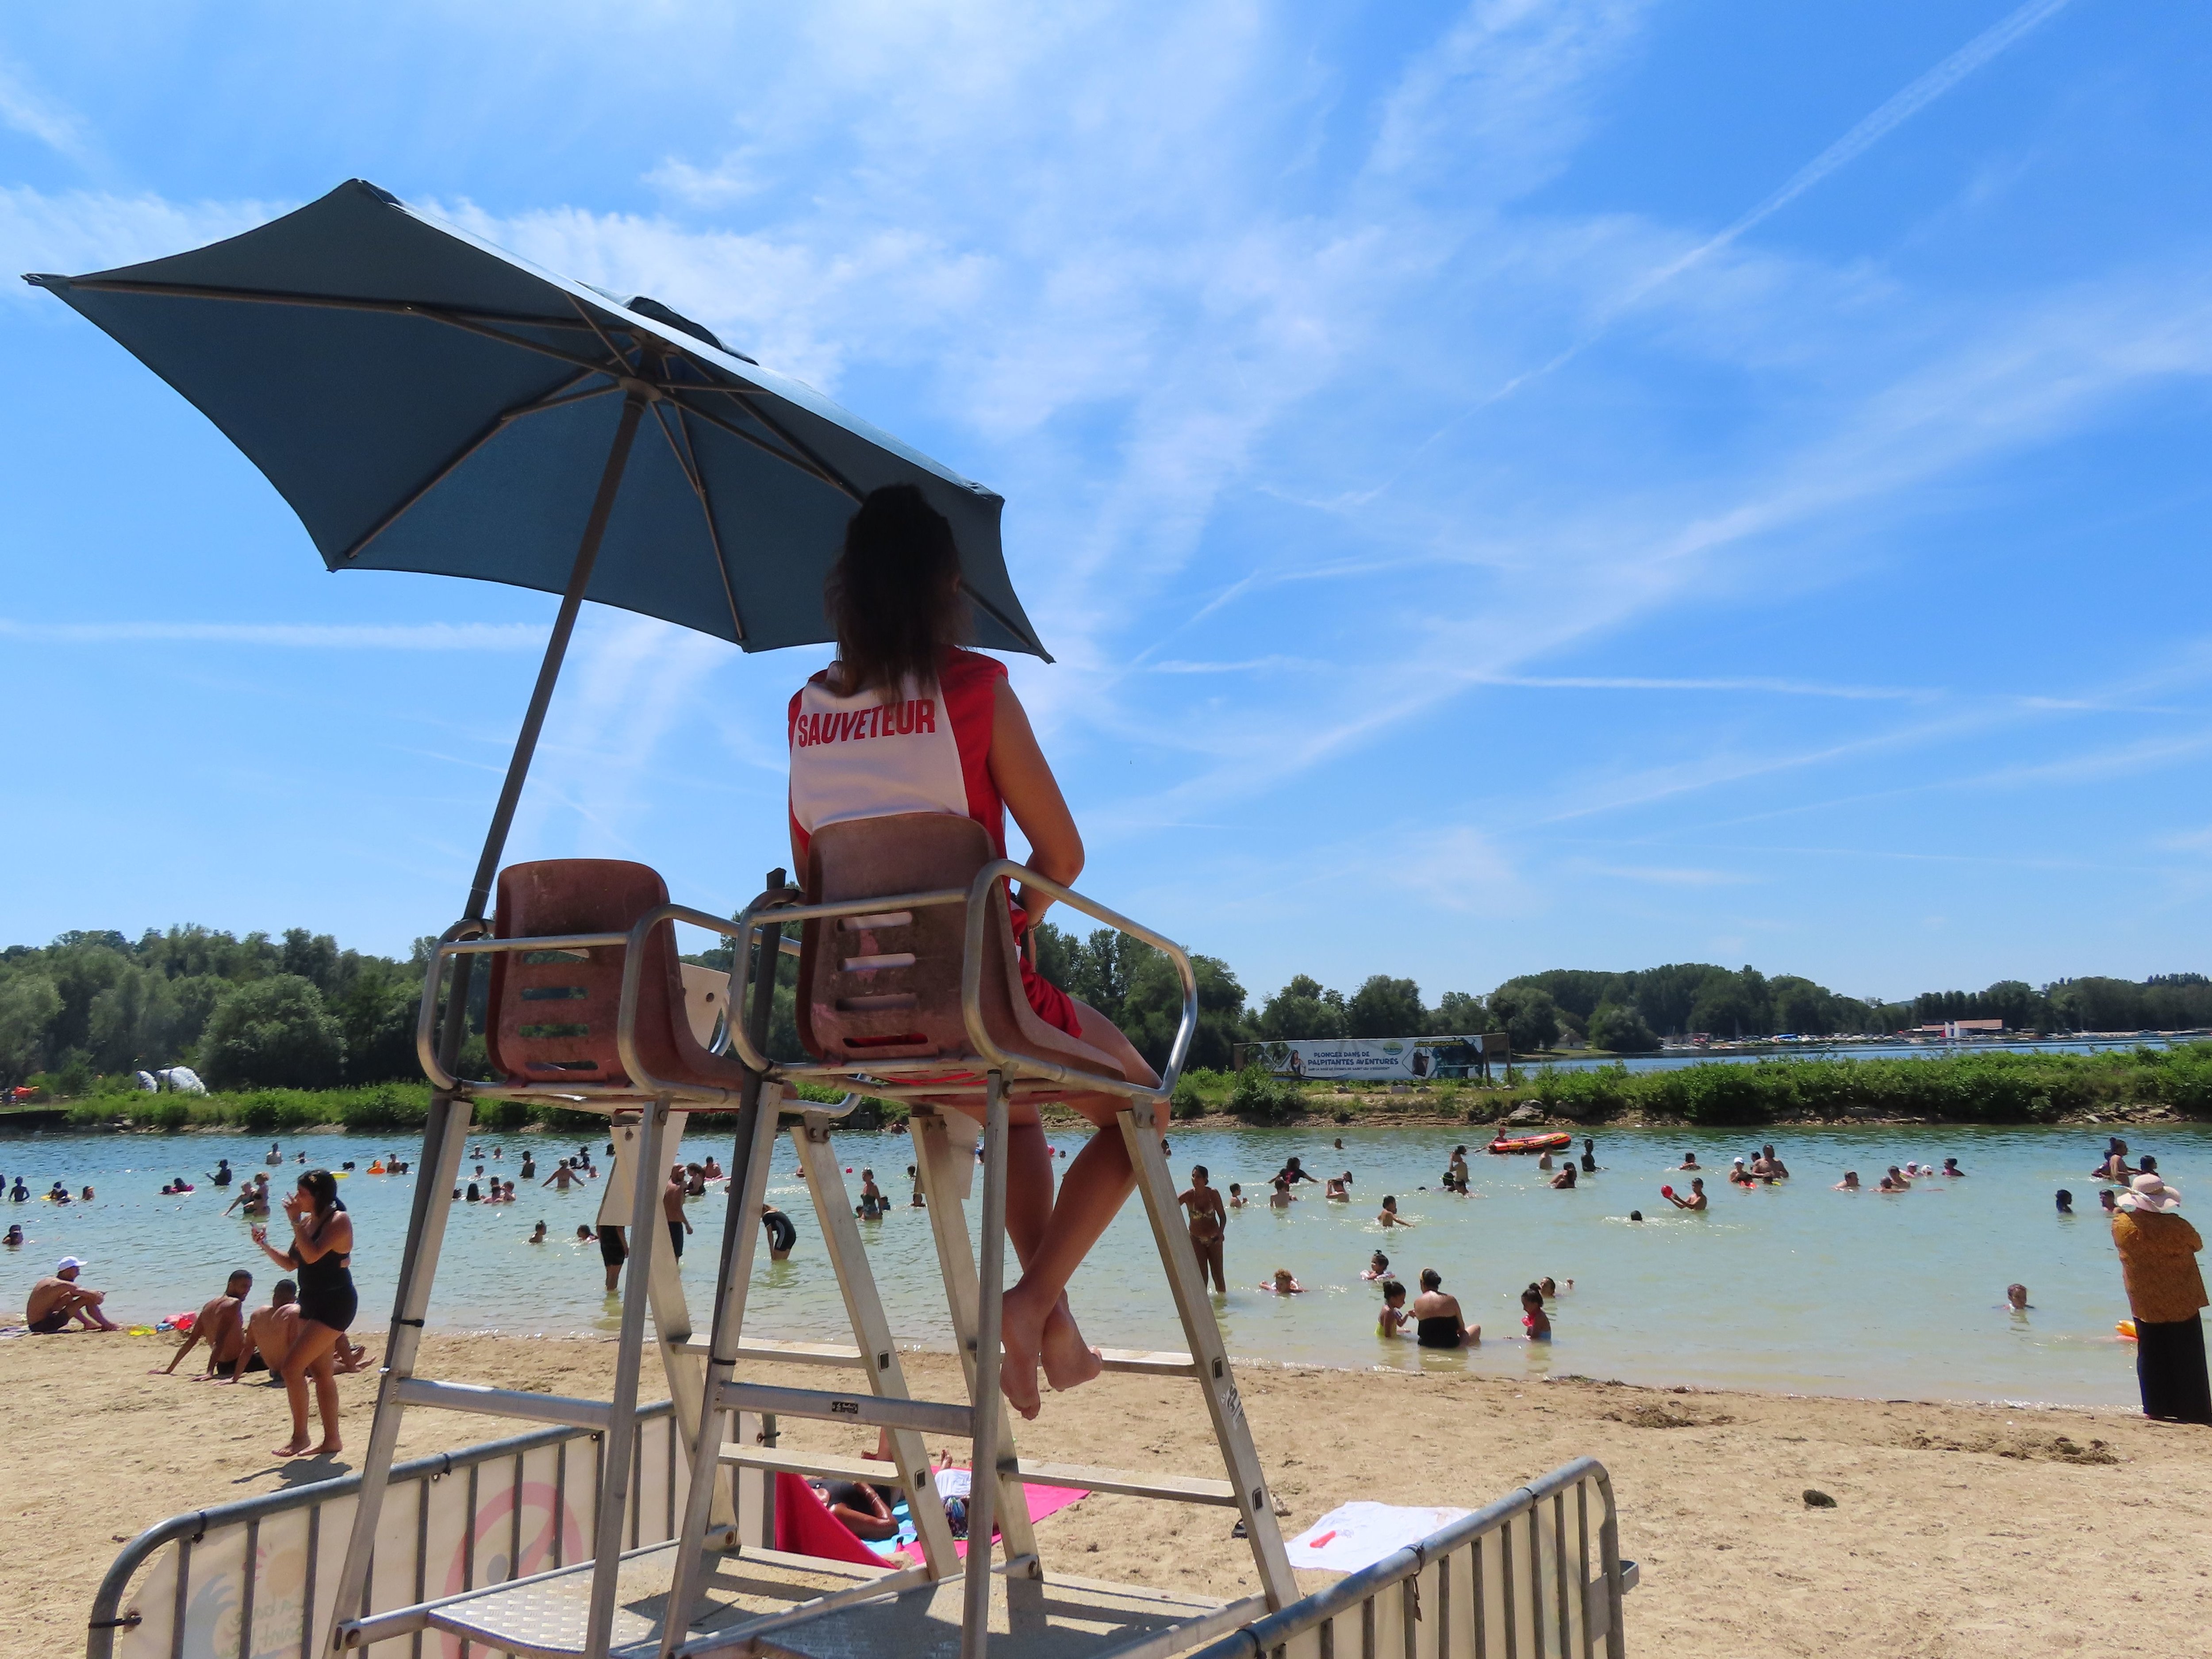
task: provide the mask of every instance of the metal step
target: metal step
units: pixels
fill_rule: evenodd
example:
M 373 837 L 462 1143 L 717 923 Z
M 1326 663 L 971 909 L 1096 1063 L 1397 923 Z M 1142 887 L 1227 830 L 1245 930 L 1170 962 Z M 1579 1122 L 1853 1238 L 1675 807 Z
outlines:
M 852 1395 L 734 1382 L 722 1383 L 716 1398 L 717 1408 L 892 1428 L 972 1438 L 975 1413 L 969 1404 L 918 1401 L 866 1394 Z
M 739 1343 L 736 1356 L 738 1362 L 781 1363 L 859 1368 L 864 1364 L 860 1350 L 848 1345 L 755 1339 Z M 1098 1350 L 1105 1371 L 1135 1375 L 1195 1376 L 1197 1369 L 1190 1355 L 1185 1352 L 1106 1348 Z M 684 1351 L 707 1357 L 711 1347 L 707 1337 L 696 1334 L 683 1346 Z
M 1019 1479 L 1029 1484 L 1060 1486 L 1190 1504 L 1236 1506 L 1239 1497 L 1228 1481 L 1202 1478 L 1152 1474 L 1076 1464 L 1024 1461 L 1019 1469 Z
M 394 1395 L 404 1405 L 545 1422 L 604 1431 L 611 1424 L 613 1407 L 608 1402 L 421 1378 L 406 1378 L 395 1384 Z
M 835 1453 L 818 1453 L 781 1449 L 744 1448 L 726 1444 L 718 1455 L 724 1464 L 830 1480 L 844 1480 L 907 1490 L 910 1483 L 895 1466 L 885 1462 Z

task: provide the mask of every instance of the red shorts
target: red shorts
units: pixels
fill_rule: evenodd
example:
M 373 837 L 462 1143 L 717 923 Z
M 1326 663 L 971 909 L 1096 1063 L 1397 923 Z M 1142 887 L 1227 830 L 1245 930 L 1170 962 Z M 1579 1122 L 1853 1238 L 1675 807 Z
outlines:
M 1018 957 L 1024 993 L 1033 1012 L 1047 1024 L 1071 1036 L 1081 1037 L 1081 1019 L 1073 1001 L 1066 992 L 1036 973 L 1026 952 Z M 1021 906 L 1009 904 L 1010 920 L 1018 945 L 1027 930 L 1028 920 Z

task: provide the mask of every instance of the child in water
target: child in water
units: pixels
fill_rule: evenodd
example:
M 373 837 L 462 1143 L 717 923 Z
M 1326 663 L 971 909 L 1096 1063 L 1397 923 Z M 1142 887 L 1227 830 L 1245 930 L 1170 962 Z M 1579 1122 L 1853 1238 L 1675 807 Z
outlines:
M 1377 1334 L 1383 1338 L 1396 1338 L 1411 1334 L 1412 1317 L 1405 1310 L 1406 1291 L 1402 1283 L 1387 1278 L 1381 1285 L 1383 1302 L 1378 1318 Z
M 1279 1267 L 1275 1270 L 1271 1281 L 1257 1287 L 1278 1294 L 1288 1294 L 1303 1293 L 1304 1287 L 1297 1282 L 1288 1268 Z
M 1528 1341 L 1551 1341 L 1553 1334 L 1551 1324 L 1544 1308 L 1544 1297 L 1540 1289 L 1532 1283 L 1522 1294 L 1522 1319 Z
M 1370 1281 L 1388 1279 L 1389 1274 L 1389 1261 L 1388 1256 L 1378 1249 L 1372 1253 L 1369 1267 L 1360 1274 L 1363 1279 Z

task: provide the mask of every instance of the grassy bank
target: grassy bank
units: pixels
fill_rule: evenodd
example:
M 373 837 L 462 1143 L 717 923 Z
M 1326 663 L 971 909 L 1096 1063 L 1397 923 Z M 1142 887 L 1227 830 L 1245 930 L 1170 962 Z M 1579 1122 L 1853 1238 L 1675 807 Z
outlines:
M 1200 1069 L 1186 1075 L 1176 1092 L 1174 1116 L 1187 1121 L 1216 1116 L 1259 1125 L 1328 1120 L 1346 1124 L 1415 1120 L 1497 1124 L 1523 1107 L 1562 1121 L 1743 1126 L 1772 1122 L 1896 1120 L 1962 1123 L 2037 1124 L 2154 1111 L 2212 1121 L 2212 1042 L 2087 1054 L 1994 1053 L 1926 1059 L 1771 1060 L 1747 1064 L 1707 1063 L 1668 1071 L 1632 1073 L 1620 1065 L 1577 1071 L 1517 1067 L 1511 1085 L 1447 1080 L 1413 1085 L 1296 1083 L 1251 1069 L 1236 1074 Z M 398 1083 L 337 1091 L 268 1090 L 192 1096 L 100 1093 L 63 1103 L 70 1127 L 183 1131 L 220 1128 L 279 1135 L 329 1127 L 359 1132 L 420 1130 L 428 1116 L 428 1085 Z M 514 1131 L 533 1126 L 567 1130 L 601 1121 L 597 1115 L 503 1102 L 479 1102 L 474 1121 L 484 1131 Z M 903 1122 L 903 1104 L 866 1102 L 853 1127 Z M 701 1126 L 724 1121 L 727 1114 L 697 1114 Z M 807 1089 L 810 1097 L 836 1098 L 830 1091 Z
M 1187 1120 L 1217 1115 L 1262 1124 L 1322 1117 L 1348 1124 L 1420 1117 L 1488 1125 L 1528 1106 L 1547 1117 L 1580 1122 L 1650 1122 L 1713 1126 L 1885 1119 L 1964 1123 L 2034 1124 L 2151 1110 L 2212 1121 L 2212 1043 L 2194 1043 L 2173 1049 L 2076 1054 L 1990 1053 L 1929 1059 L 1780 1059 L 1746 1064 L 1711 1063 L 1633 1074 L 1620 1065 L 1575 1071 L 1516 1067 L 1511 1085 L 1441 1081 L 1414 1085 L 1293 1083 L 1257 1073 L 1192 1073 L 1177 1091 L 1175 1115 Z

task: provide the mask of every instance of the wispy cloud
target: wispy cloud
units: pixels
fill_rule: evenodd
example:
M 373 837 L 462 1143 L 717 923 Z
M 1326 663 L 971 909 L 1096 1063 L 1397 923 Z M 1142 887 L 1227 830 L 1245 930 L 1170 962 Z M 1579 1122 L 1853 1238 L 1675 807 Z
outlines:
M 32 137 L 70 161 L 83 163 L 90 159 L 90 148 L 81 118 L 39 90 L 21 68 L 0 58 L 0 125 Z
M 46 193 L 25 186 L 0 185 L 0 277 L 27 272 L 78 274 L 159 257 L 240 233 L 289 210 L 296 203 L 254 201 L 178 203 L 149 193 L 129 196 L 88 190 Z M 0 292 L 63 321 L 64 310 L 40 291 L 13 280 L 0 282 Z
M 88 623 L 37 623 L 0 618 L 0 636 L 31 643 L 98 645 L 163 642 L 264 647 L 291 649 L 330 650 L 543 652 L 547 629 L 537 624 L 347 624 L 121 622 Z

